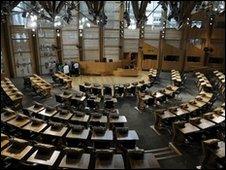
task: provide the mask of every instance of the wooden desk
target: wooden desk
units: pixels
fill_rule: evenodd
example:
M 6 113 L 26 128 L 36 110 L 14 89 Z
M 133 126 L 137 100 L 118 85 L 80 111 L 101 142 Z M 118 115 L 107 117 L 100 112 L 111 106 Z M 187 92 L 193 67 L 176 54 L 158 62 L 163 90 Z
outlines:
M 156 94 L 153 94 L 154 97 L 158 99 L 163 97 L 165 95 L 161 93 L 157 91 L 157 92 L 154 93 Z
M 8 112 L 4 112 L 6 113 L 1 113 L 1 122 L 6 122 L 16 117 L 17 114 L 14 112 L 9 112 L 11 113 Z
M 60 93 L 62 94 L 59 94 L 60 97 L 66 100 L 68 100 L 72 97 L 72 93 L 68 94 Z
M 67 133 L 66 138 L 70 139 L 74 139 L 87 140 L 89 136 L 90 132 L 90 129 L 83 129 L 83 131 L 81 132 L 72 132 L 72 130 L 71 130 Z
M 19 127 L 20 128 L 24 126 L 30 122 L 30 120 L 27 116 L 20 114 L 18 114 L 25 118 L 22 119 L 24 120 L 18 120 L 17 117 L 14 118 L 8 121 L 7 124 L 9 124 L 13 126 Z
M 40 164 L 48 166 L 53 166 L 59 156 L 60 152 L 61 151 L 57 151 L 55 150 L 50 158 L 51 159 L 44 160 L 40 159 L 36 159 L 35 157 L 38 151 L 38 148 L 27 160 L 28 162 Z
M 89 115 L 85 115 L 81 117 L 77 116 L 76 115 L 75 113 L 71 118 L 70 120 L 74 122 L 88 123 L 89 118 L 90 116 Z
M 178 110 L 174 111 L 169 110 L 170 112 L 178 116 L 180 116 L 190 113 L 188 111 L 183 109 L 179 107 L 175 109 L 177 109 Z
M 31 112 L 34 113 L 38 113 L 46 108 L 43 107 L 45 106 L 38 107 L 40 108 L 35 108 L 35 105 L 31 106 L 27 108 L 26 109 Z
M 215 155 L 219 158 L 225 158 L 225 142 L 224 141 L 220 141 L 219 143 L 218 141 L 218 146 L 219 148 L 215 151 Z
M 192 125 L 196 126 L 201 129 L 207 129 L 211 127 L 215 126 L 215 123 L 213 123 L 210 121 L 209 121 L 206 119 L 201 118 L 200 121 L 200 123 L 198 124 L 194 124 Z
M 133 158 L 129 156 L 128 157 L 131 170 L 132 169 L 160 169 L 160 166 L 157 160 L 153 154 L 151 153 L 144 153 L 143 158 L 137 159 Z
M 213 97 L 213 93 L 210 93 L 202 91 L 198 94 L 201 95 L 202 97 L 206 97 L 211 98 Z
M 109 130 L 107 129 L 104 134 L 98 135 L 100 134 L 96 134 L 95 132 L 92 133 L 91 140 L 94 141 L 112 141 L 113 139 L 113 134 L 112 130 Z
M 217 124 L 219 124 L 225 121 L 225 117 L 219 115 L 214 113 L 215 112 L 210 112 L 205 114 L 204 113 L 204 117 L 206 115 L 212 114 L 213 116 L 213 118 L 212 119 L 208 118 L 207 119 Z
M 73 100 L 77 100 L 79 102 L 83 102 L 86 98 L 86 96 L 72 96 L 71 99 Z
M 2 133 L 1 134 L 1 149 L 5 147 L 3 146 L 6 146 L 9 142 L 9 137 L 6 135 Z
M 119 116 L 118 118 L 114 118 L 110 117 L 109 119 L 109 123 L 112 124 L 122 124 L 127 123 L 127 120 L 125 116 Z
M 61 72 L 57 72 L 59 73 L 54 73 L 54 77 L 55 76 L 60 79 L 67 84 L 67 85 L 70 89 L 72 86 L 72 78 L 68 76 Z
M 64 114 L 63 114 L 60 112 L 59 112 L 52 117 L 57 118 L 63 120 L 69 120 L 73 115 L 73 114 L 69 112 L 70 113 Z
M 47 127 L 47 123 L 41 122 L 39 123 L 41 124 L 33 125 L 32 122 L 33 124 L 32 120 L 29 124 L 25 125 L 22 129 L 32 131 L 38 133 L 42 131 Z
M 46 109 L 44 109 L 39 112 L 38 113 L 38 114 L 43 116 L 50 117 L 54 116 L 58 111 L 56 109 L 50 112 L 46 111 Z
M 107 117 L 108 116 L 102 116 L 99 118 L 95 118 L 92 116 L 91 115 L 90 122 L 91 123 L 96 123 L 107 124 L 107 120 L 108 122 Z
M 129 129 L 128 134 L 124 135 L 122 135 L 118 133 L 116 133 L 116 140 L 121 141 L 135 141 L 139 140 L 139 138 L 137 132 L 134 130 L 130 130 Z
M 68 128 L 67 127 L 63 127 L 61 130 L 57 131 L 51 129 L 51 126 L 43 132 L 43 134 L 48 135 L 59 137 L 63 137 L 66 132 Z
M 7 157 L 14 158 L 12 159 L 20 160 L 22 159 L 31 151 L 32 147 L 33 146 L 26 146 L 21 152 L 17 153 L 13 153 L 8 150 L 12 147 L 12 144 L 10 145 L 1 152 L 1 155 Z
M 10 99 L 12 99 L 10 100 L 14 102 L 19 101 L 21 105 L 22 103 L 23 96 L 19 93 L 15 93 L 15 94 L 9 96 Z
M 199 96 L 196 96 L 195 100 L 200 101 L 207 103 L 209 102 L 211 98 L 207 97 L 203 97 L 202 95 L 197 95 Z
M 206 102 L 200 101 L 199 101 L 195 99 L 196 100 L 191 100 L 197 102 L 195 103 L 196 104 L 190 103 L 192 101 L 189 101 L 189 104 L 197 107 L 200 108 L 206 105 Z
M 189 104 L 190 103 L 185 103 L 179 106 L 184 110 L 188 110 L 186 111 L 193 112 L 195 111 L 199 108 L 197 106 Z M 182 108 L 181 106 L 183 105 L 187 105 L 187 108 Z
M 164 114 L 157 114 L 155 115 L 161 119 L 167 119 L 176 117 L 176 115 L 172 113 L 168 110 L 167 110 L 162 113 Z
M 200 130 L 200 129 L 190 123 L 185 123 L 185 127 L 183 128 L 179 128 L 179 129 L 183 134 L 187 134 L 196 132 Z
M 113 158 L 107 159 L 100 159 L 98 156 L 96 159 L 95 165 L 95 169 L 125 169 L 124 164 L 123 158 L 121 154 L 115 154 L 111 157 Z
M 216 108 L 212 111 L 219 115 L 225 117 L 225 109 L 221 107 L 217 107 L 219 108 Z
M 81 157 L 81 158 L 76 159 L 74 158 L 70 158 L 70 163 L 68 163 L 66 162 L 67 156 L 66 154 L 61 161 L 60 165 L 58 166 L 61 168 L 80 169 L 87 169 L 89 168 L 90 158 L 90 154 L 83 153 Z
M 202 145 L 203 147 L 203 153 L 205 153 L 202 163 L 202 169 L 212 169 L 217 166 L 215 165 L 218 163 L 220 163 L 222 165 L 226 164 L 225 163 L 225 142 L 223 141 L 217 141 L 217 139 L 210 139 L 203 141 Z M 215 142 L 217 142 L 217 147 L 211 147 L 211 142 L 213 141 L 216 140 Z

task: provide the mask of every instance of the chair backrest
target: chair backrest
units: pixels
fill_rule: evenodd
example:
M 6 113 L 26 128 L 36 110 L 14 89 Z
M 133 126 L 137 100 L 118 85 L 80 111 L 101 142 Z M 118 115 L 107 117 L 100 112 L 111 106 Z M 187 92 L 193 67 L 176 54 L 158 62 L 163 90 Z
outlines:
M 79 90 L 83 92 L 86 92 L 86 90 L 84 86 L 83 85 L 79 85 Z
M 112 96 L 112 88 L 110 87 L 104 87 L 104 92 L 103 90 L 104 95 L 108 95 Z
M 56 102 L 61 103 L 65 102 L 64 101 L 61 96 L 60 96 L 56 94 L 55 95 Z
M 105 108 L 110 109 L 114 108 L 114 102 L 111 100 L 106 100 L 105 103 Z
M 87 99 L 87 107 L 94 108 L 95 106 L 95 101 L 92 99 Z

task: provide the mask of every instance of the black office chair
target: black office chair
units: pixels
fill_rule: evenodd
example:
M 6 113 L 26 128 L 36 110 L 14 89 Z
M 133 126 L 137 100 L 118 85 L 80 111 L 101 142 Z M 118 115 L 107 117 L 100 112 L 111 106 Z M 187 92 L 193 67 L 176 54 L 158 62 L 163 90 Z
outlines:
M 102 89 L 101 91 L 100 86 L 100 84 L 94 84 L 92 88 L 91 89 L 91 93 L 96 96 L 101 96 Z
M 114 102 L 111 100 L 106 100 L 105 103 L 105 107 L 104 105 L 105 109 L 114 109 Z
M 133 85 L 129 87 L 126 87 L 125 92 L 127 96 L 135 96 L 136 92 L 136 86 L 133 86 Z
M 60 107 L 64 107 L 65 105 L 65 103 L 63 102 L 65 102 L 63 98 L 59 95 L 55 94 L 55 98 L 56 102 L 58 102 Z
M 104 87 L 103 91 L 103 95 L 106 95 L 113 96 L 112 91 L 112 89 L 110 85 L 104 85 L 103 89 Z
M 124 91 L 124 86 L 116 85 L 114 85 L 114 91 L 115 97 L 123 97 L 124 93 L 125 89 Z
M 86 89 L 83 85 L 79 85 L 79 91 L 86 93 Z
M 86 105 L 89 110 L 95 110 L 97 106 L 94 100 L 95 99 L 87 99 Z

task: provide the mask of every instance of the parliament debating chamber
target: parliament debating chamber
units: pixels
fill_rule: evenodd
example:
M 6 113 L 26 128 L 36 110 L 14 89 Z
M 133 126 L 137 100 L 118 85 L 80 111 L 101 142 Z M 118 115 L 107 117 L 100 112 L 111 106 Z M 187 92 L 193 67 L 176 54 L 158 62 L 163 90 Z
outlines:
M 1 168 L 6 169 L 90 169 L 225 169 L 225 154 L 225 1 L 1 1 Z

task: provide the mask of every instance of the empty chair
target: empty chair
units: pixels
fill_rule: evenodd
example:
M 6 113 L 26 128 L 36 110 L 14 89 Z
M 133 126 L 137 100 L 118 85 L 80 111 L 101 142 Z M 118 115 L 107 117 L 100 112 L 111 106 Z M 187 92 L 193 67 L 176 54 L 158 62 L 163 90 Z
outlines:
M 103 85 L 103 95 L 106 95 L 113 96 L 112 91 L 112 89 L 110 85 Z
M 114 109 L 114 101 L 110 100 L 106 100 L 105 102 L 105 106 L 103 106 L 107 109 Z
M 115 97 L 123 97 L 124 93 L 125 89 L 124 91 L 124 86 L 122 85 L 114 85 L 114 91 Z
M 79 85 L 79 90 L 82 92 L 86 92 L 86 88 L 82 85 Z
M 92 88 L 91 89 L 92 94 L 97 96 L 101 96 L 102 88 L 101 90 L 101 85 L 99 84 L 94 84 Z
M 87 101 L 86 105 L 90 110 L 94 109 L 95 110 L 97 106 L 95 100 L 93 99 L 87 99 Z

